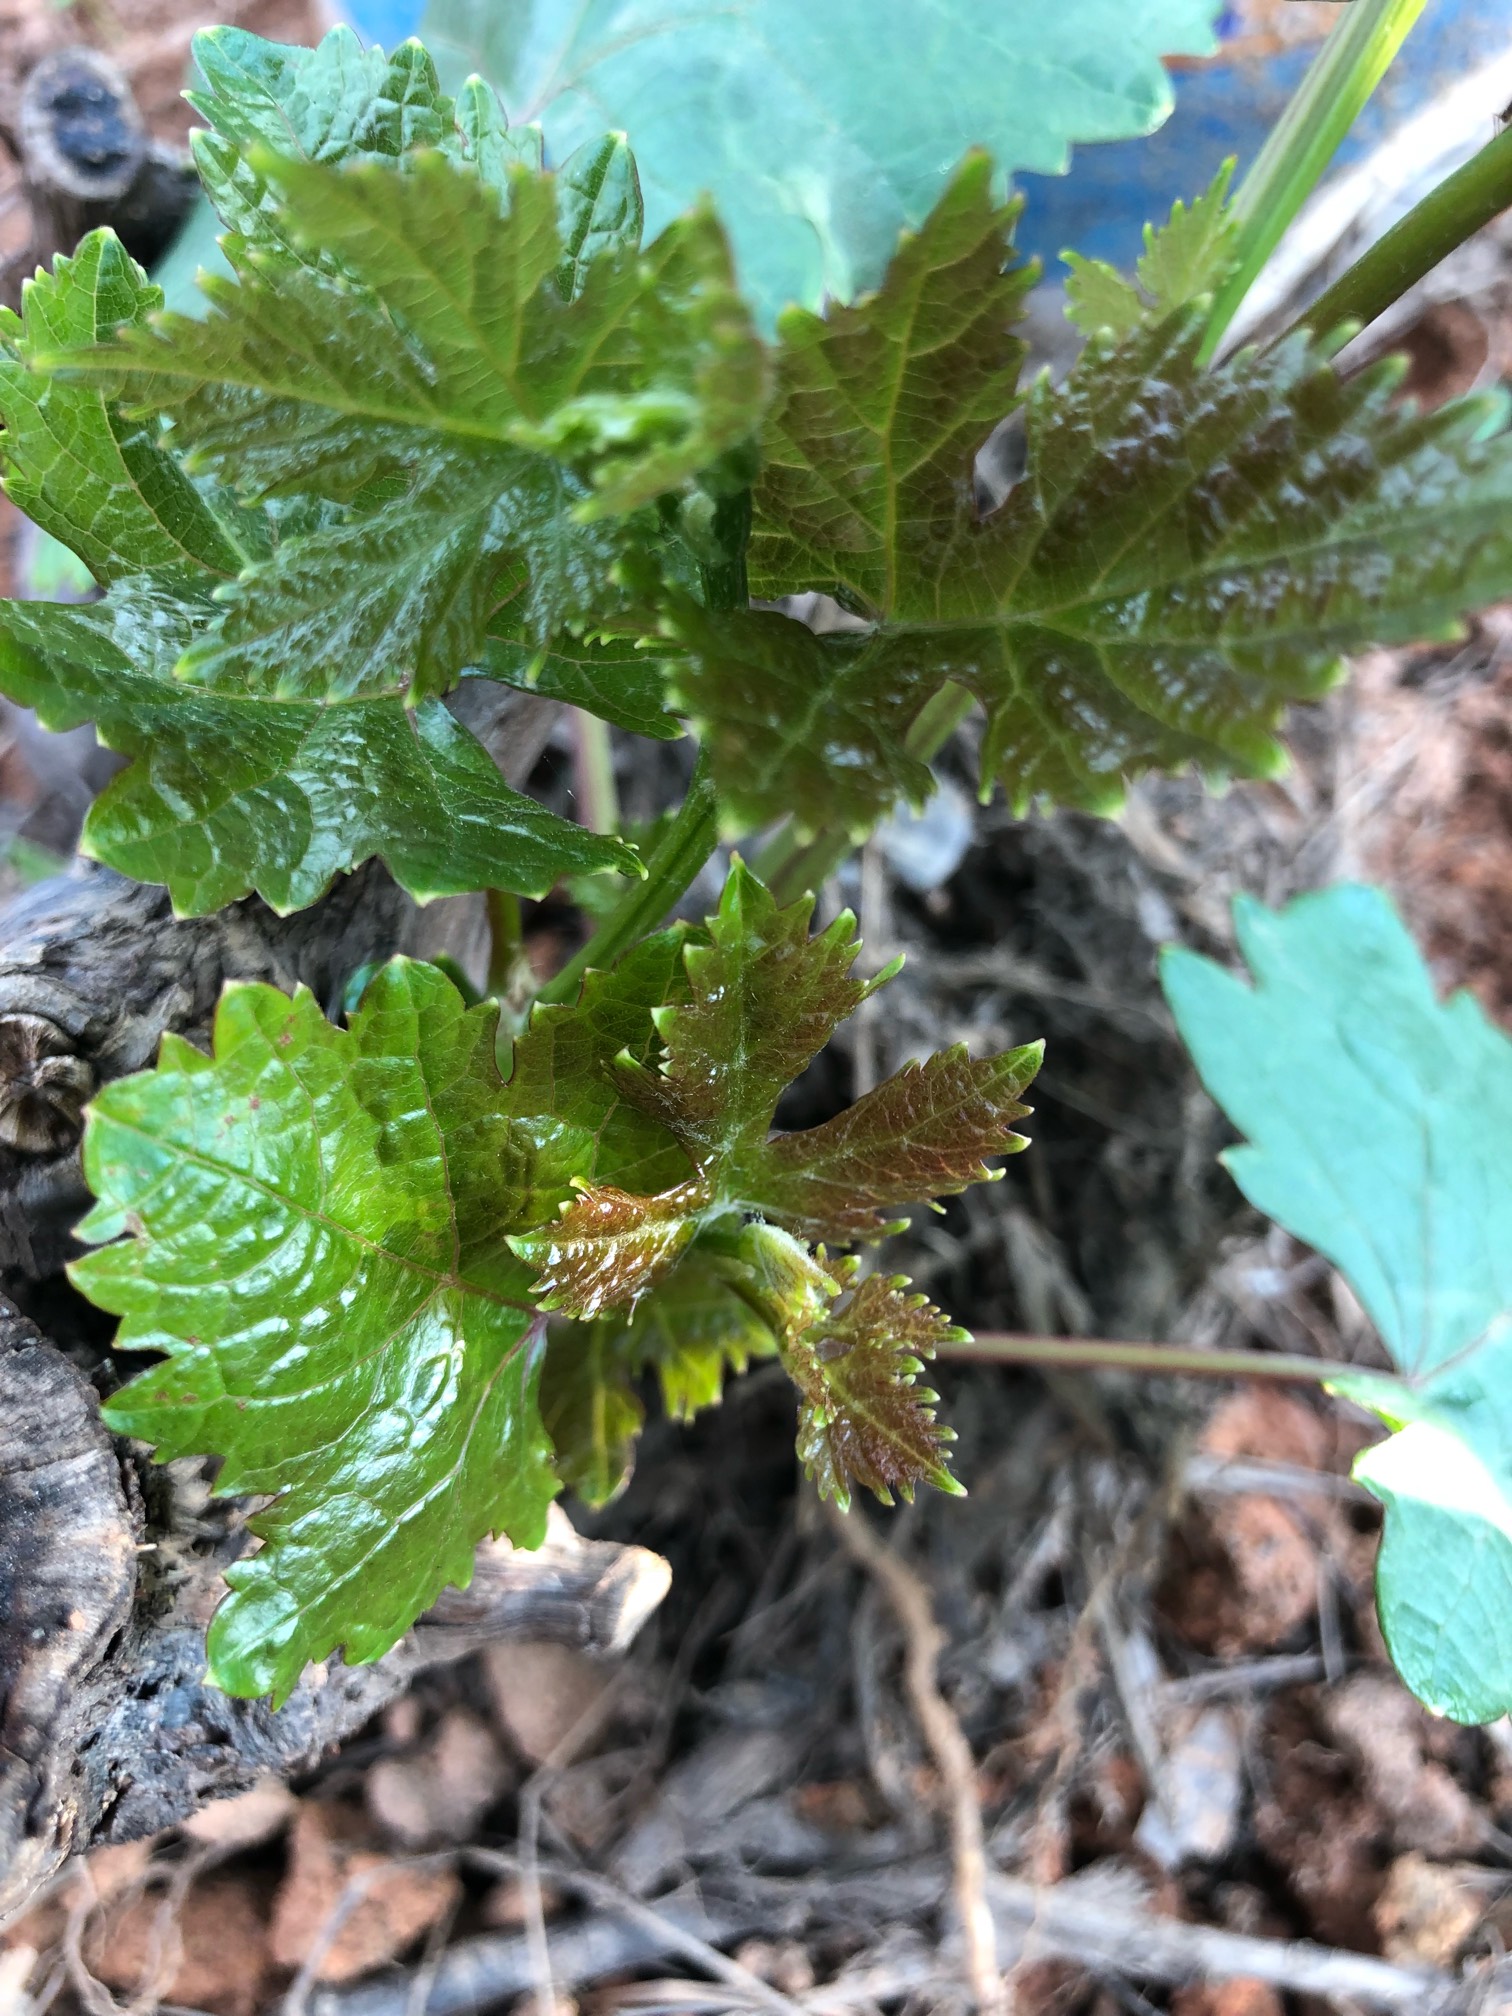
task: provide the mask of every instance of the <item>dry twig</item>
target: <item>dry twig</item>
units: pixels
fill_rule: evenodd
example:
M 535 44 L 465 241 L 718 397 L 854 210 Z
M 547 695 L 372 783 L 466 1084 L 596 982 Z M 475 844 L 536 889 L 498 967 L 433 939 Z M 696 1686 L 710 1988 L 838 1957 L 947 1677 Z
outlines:
M 777 2016 L 803 2016 L 802 2009 L 747 1968 L 656 1907 L 630 1895 L 619 1886 L 591 1872 L 562 1864 L 536 1865 L 536 1882 L 544 1872 L 555 1885 L 575 1891 L 601 1910 L 622 1917 L 665 1943 L 663 1948 L 695 1964 L 740 1994 L 741 1998 Z M 523 1859 L 484 1850 L 468 1851 L 470 1860 L 499 1874 L 523 1878 Z
M 987 1866 L 974 1758 L 958 1719 L 938 1688 L 937 1661 L 945 1643 L 926 1588 L 904 1561 L 857 1515 L 828 1507 L 831 1523 L 845 1549 L 882 1589 L 905 1637 L 905 1688 L 922 1733 L 942 1779 L 950 1824 L 956 1899 L 965 1937 L 968 1979 L 981 2016 L 1007 2016 L 1008 2007 L 986 1891 Z

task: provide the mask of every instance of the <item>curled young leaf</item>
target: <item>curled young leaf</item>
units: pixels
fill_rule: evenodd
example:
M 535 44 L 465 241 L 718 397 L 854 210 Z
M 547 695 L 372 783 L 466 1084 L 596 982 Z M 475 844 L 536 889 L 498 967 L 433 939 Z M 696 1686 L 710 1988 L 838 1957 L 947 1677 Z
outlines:
M 777 1246 L 788 1237 L 767 1227 L 751 1227 L 746 1236 L 745 1253 L 760 1252 L 768 1280 L 785 1272 L 790 1280 L 781 1350 L 783 1362 L 801 1395 L 798 1454 L 821 1494 L 848 1508 L 851 1484 L 859 1484 L 890 1505 L 894 1492 L 910 1500 L 919 1481 L 960 1496 L 963 1489 L 948 1471 L 946 1451 L 955 1434 L 936 1420 L 937 1393 L 916 1382 L 939 1345 L 967 1337 L 922 1295 L 908 1295 L 905 1277 L 872 1274 L 855 1284 L 853 1268 L 814 1259 L 792 1241 L 785 1257 Z
M 664 1279 L 675 1267 L 692 1240 L 710 1200 L 707 1186 L 696 1180 L 650 1198 L 577 1179 L 575 1197 L 563 1207 L 559 1220 L 539 1231 L 513 1237 L 512 1249 L 540 1275 L 531 1288 L 537 1307 L 588 1321 L 611 1309 L 634 1308 L 644 1294 Z

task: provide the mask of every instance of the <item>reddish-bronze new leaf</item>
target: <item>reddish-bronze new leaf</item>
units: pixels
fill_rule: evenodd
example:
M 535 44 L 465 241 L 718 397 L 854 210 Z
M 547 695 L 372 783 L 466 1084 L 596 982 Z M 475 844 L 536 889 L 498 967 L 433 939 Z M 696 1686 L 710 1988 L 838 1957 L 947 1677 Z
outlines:
M 840 1115 L 816 1128 L 777 1136 L 763 1145 L 745 1201 L 806 1239 L 843 1243 L 881 1237 L 890 1227 L 882 1214 L 925 1199 L 956 1194 L 975 1183 L 995 1179 L 985 1160 L 1022 1151 L 1029 1143 L 1010 1126 L 1033 1111 L 1018 1100 L 1039 1069 L 1044 1045 L 1035 1043 L 992 1058 L 974 1060 L 961 1044 L 905 1067 Z
M 542 1271 L 531 1292 L 539 1308 L 584 1320 L 634 1304 L 673 1269 L 690 1244 L 710 1199 L 706 1186 L 696 1180 L 647 1198 L 614 1187 L 577 1181 L 577 1196 L 563 1206 L 559 1222 L 538 1232 L 514 1237 L 511 1243 L 518 1256 Z
M 911 1500 L 915 1484 L 924 1480 L 958 1496 L 963 1489 L 948 1471 L 946 1451 L 955 1434 L 935 1420 L 936 1392 L 915 1382 L 938 1346 L 966 1336 L 922 1295 L 908 1295 L 905 1277 L 871 1275 L 849 1290 L 784 1348 L 784 1362 L 802 1397 L 797 1452 L 821 1494 L 847 1507 L 852 1483 L 868 1488 L 886 1504 L 897 1494 Z

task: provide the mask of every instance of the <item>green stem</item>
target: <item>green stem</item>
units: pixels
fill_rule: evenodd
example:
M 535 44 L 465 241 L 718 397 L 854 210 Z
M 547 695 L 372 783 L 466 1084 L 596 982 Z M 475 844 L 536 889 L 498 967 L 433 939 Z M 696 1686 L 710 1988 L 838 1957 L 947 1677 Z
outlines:
M 1459 246 L 1512 205 L 1512 128 L 1510 124 L 1417 204 L 1309 307 L 1292 328 L 1308 328 L 1325 335 L 1349 322 L 1366 327 Z
M 643 935 L 658 926 L 681 895 L 691 885 L 718 842 L 717 802 L 705 755 L 701 752 L 682 808 L 648 862 L 646 879 L 634 885 L 581 951 L 541 990 L 537 998 L 544 1003 L 569 1003 L 575 1000 L 583 977 L 590 967 L 606 968 Z
M 520 900 L 516 894 L 496 889 L 486 891 L 485 903 L 490 930 L 490 947 L 486 986 L 487 994 L 497 999 L 506 996 L 515 981 L 523 955 L 523 932 Z
M 612 743 L 608 726 L 603 720 L 581 708 L 574 707 L 571 712 L 575 749 L 576 790 L 584 825 L 597 834 L 617 833 L 620 823 L 619 802 L 614 772 Z
M 849 828 L 824 827 L 803 845 L 795 845 L 790 827 L 782 830 L 759 858 L 754 871 L 766 882 L 780 903 L 789 903 L 817 888 L 838 869 L 856 845 Z M 975 703 L 973 694 L 960 685 L 948 681 L 925 705 L 906 734 L 905 747 L 908 753 L 926 764 L 934 758 L 970 713 Z
M 1325 1384 L 1353 1369 L 1330 1361 L 1286 1354 L 1252 1351 L 1198 1351 L 1189 1347 L 983 1332 L 966 1342 L 938 1346 L 938 1355 L 951 1359 L 973 1359 L 1008 1365 L 1042 1366 L 1065 1370 L 1120 1370 L 1149 1375 L 1170 1375 L 1215 1378 L 1252 1378 L 1314 1385 Z
M 1235 271 L 1214 302 L 1198 362 L 1210 362 L 1239 307 L 1284 234 L 1316 186 L 1335 153 L 1421 13 L 1426 0 L 1354 0 L 1310 68 L 1235 195 L 1233 210 L 1239 224 Z

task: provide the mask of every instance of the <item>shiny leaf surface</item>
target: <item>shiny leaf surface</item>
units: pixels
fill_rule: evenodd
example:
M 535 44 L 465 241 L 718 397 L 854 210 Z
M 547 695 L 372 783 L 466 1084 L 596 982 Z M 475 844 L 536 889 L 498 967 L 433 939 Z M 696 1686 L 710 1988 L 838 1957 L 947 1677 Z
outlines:
M 677 739 L 683 727 L 666 706 L 666 672 L 651 639 L 644 649 L 640 641 L 580 640 L 565 635 L 540 648 L 520 638 L 500 635 L 502 618 L 495 617 L 478 663 L 479 672 L 504 684 L 576 706 L 630 732 L 658 739 Z
M 530 1291 L 539 1308 L 588 1321 L 611 1309 L 633 1308 L 645 1294 L 673 1271 L 694 1237 L 710 1200 L 707 1188 L 697 1180 L 650 1197 L 579 1180 L 576 1195 L 564 1206 L 557 1221 L 534 1233 L 515 1236 L 512 1249 L 539 1274 Z
M 163 298 L 112 235 L 98 231 L 84 238 L 73 258 L 61 257 L 24 287 L 22 314 L 0 309 L 0 456 L 7 494 L 26 515 L 75 551 L 102 585 L 132 573 L 161 569 L 231 578 L 247 558 L 159 440 L 155 423 L 127 420 L 93 387 L 60 382 L 32 369 L 39 354 L 60 357 L 91 350 L 125 324 L 140 326 Z
M 644 939 L 608 973 L 590 970 L 574 1006 L 536 1005 L 529 1026 L 513 1046 L 507 1098 L 521 1137 L 532 1141 L 536 1166 L 532 1187 L 551 1201 L 543 1219 L 573 1199 L 573 1177 L 648 1194 L 685 1184 L 692 1173 L 689 1160 L 665 1126 L 627 1100 L 615 1077 L 623 1061 L 642 1065 L 660 1049 L 653 1018 L 666 1004 L 685 999 L 689 990 L 682 956 L 691 936 L 685 926 L 675 926 Z
M 247 494 L 316 497 L 343 509 L 259 551 L 217 555 L 226 617 L 182 669 L 200 683 L 291 698 L 420 698 L 444 693 L 478 657 L 490 617 L 508 604 L 513 631 L 538 649 L 610 613 L 613 567 L 657 531 L 643 508 L 743 447 L 758 426 L 768 395 L 767 356 L 734 289 L 727 245 L 709 210 L 695 210 L 642 249 L 639 183 L 622 136 L 585 144 L 556 177 L 542 170 L 538 132 L 510 132 L 494 94 L 476 78 L 450 98 L 418 43 L 385 57 L 340 28 L 314 51 L 285 48 L 235 30 L 216 30 L 197 43 L 206 83 L 194 102 L 212 128 L 196 142 L 201 175 L 228 225 L 224 272 L 204 275 L 209 315 L 148 314 L 157 297 L 78 296 L 67 319 L 37 316 L 24 361 L 74 407 L 115 398 L 137 419 L 109 422 L 137 446 L 168 416 L 179 460 Z M 168 564 L 156 551 L 124 560 L 117 573 Z M 74 514 L 88 533 L 90 498 Z
M 781 1092 L 806 1066 L 881 979 L 863 983 L 850 973 L 860 948 L 848 911 L 817 937 L 809 937 L 813 897 L 783 908 L 738 859 L 728 876 L 717 913 L 707 921 L 707 940 L 689 942 L 684 954 L 689 995 L 654 1012 L 663 1052 L 659 1066 L 625 1058 L 615 1074 L 627 1097 L 676 1135 L 700 1173 L 723 1186 L 743 1153 L 763 1145 Z
M 1367 1309 L 1401 1377 L 1340 1368 L 1335 1387 L 1379 1413 L 1397 1432 L 1358 1459 L 1355 1473 L 1388 1508 L 1378 1571 L 1378 1608 L 1390 1652 L 1408 1685 L 1434 1710 L 1465 1722 L 1492 1721 L 1512 1709 L 1512 1165 L 1512 1044 L 1466 993 L 1438 1002 L 1428 970 L 1381 892 L 1347 884 L 1300 898 L 1279 914 L 1242 901 L 1235 918 L 1252 985 L 1188 951 L 1167 952 L 1162 970 L 1168 998 L 1206 1086 L 1246 1139 L 1224 1158 L 1249 1200 L 1338 1265 Z
M 397 960 L 378 976 L 347 1031 L 329 1025 L 308 993 L 291 999 L 264 985 L 231 988 L 217 1012 L 213 1061 L 169 1036 L 157 1069 L 107 1086 L 92 1105 L 84 1154 L 97 1205 L 80 1231 L 90 1241 L 115 1240 L 76 1265 L 75 1280 L 97 1304 L 123 1317 L 119 1345 L 166 1354 L 109 1403 L 112 1426 L 153 1443 L 160 1458 L 207 1451 L 222 1456 L 218 1491 L 278 1495 L 253 1521 L 263 1548 L 227 1571 L 232 1587 L 209 1632 L 212 1676 L 231 1693 L 287 1696 L 304 1664 L 343 1646 L 349 1660 L 378 1658 L 449 1583 L 466 1584 L 476 1543 L 490 1531 L 538 1545 L 554 1483 L 536 1398 L 543 1334 L 502 1231 L 523 1198 L 507 1182 L 513 1158 L 494 1053 L 495 1013 L 469 1009 L 437 969 Z
M 408 713 L 397 698 L 332 705 L 203 691 L 173 677 L 174 666 L 214 608 L 140 579 L 118 585 L 107 602 L 79 607 L 27 602 L 0 603 L 0 689 L 58 730 L 92 720 L 105 744 L 134 759 L 91 807 L 82 844 L 86 852 L 140 880 L 165 883 L 180 913 L 205 914 L 254 890 L 280 911 L 314 902 L 335 876 L 378 854 L 406 888 L 422 898 L 493 886 L 542 896 L 563 873 L 634 865 L 622 844 L 573 826 L 506 786 L 490 756 L 437 700 Z
M 1043 1044 L 1033 1044 L 993 1057 L 974 1061 L 961 1044 L 903 1068 L 835 1118 L 809 1130 L 778 1135 L 765 1146 L 758 1183 L 747 1199 L 764 1213 L 809 1240 L 840 1244 L 880 1237 L 889 1227 L 882 1214 L 921 1200 L 956 1194 L 976 1183 L 994 1180 L 984 1160 L 1024 1150 L 1030 1143 L 1009 1127 L 1032 1111 L 1019 1100 L 1041 1065 Z
M 672 613 L 668 625 L 686 656 L 673 670 L 675 695 L 710 744 L 727 817 L 756 826 L 792 810 L 801 828 L 869 829 L 901 795 L 919 800 L 928 780 L 907 739 L 924 706 L 949 683 L 968 689 L 986 710 L 982 786 L 1002 785 L 1018 811 L 1038 800 L 1109 812 L 1132 776 L 1194 764 L 1213 774 L 1273 775 L 1286 760 L 1276 733 L 1288 701 L 1319 695 L 1338 677 L 1343 654 L 1367 644 L 1445 635 L 1467 610 L 1512 591 L 1512 444 L 1495 404 L 1473 397 L 1424 416 L 1393 401 L 1399 368 L 1389 362 L 1344 379 L 1303 338 L 1199 372 L 1200 310 L 1143 321 L 1122 339 L 1096 336 L 1064 382 L 1038 381 L 1025 400 L 1027 472 L 996 512 L 977 517 L 966 436 L 950 431 L 950 380 L 971 410 L 1007 399 L 1017 350 L 1004 327 L 1018 296 L 982 173 L 969 163 L 874 299 L 828 318 L 788 317 L 753 552 L 761 595 L 836 587 L 865 627 L 821 636 L 774 613 Z M 1174 253 L 1153 273 L 1173 286 L 1183 265 Z M 936 377 L 935 344 L 950 370 Z
M 567 618 L 595 613 L 613 560 L 634 528 L 601 525 L 677 488 L 752 432 L 766 399 L 766 361 L 732 286 L 724 239 L 708 212 L 678 222 L 645 252 L 588 223 L 575 250 L 561 238 L 554 178 L 511 165 L 503 194 L 472 169 L 433 152 L 335 167 L 264 152 L 252 157 L 288 239 L 321 248 L 322 265 L 303 264 L 266 238 L 225 241 L 237 280 L 206 279 L 213 312 L 204 320 L 170 315 L 69 367 L 98 374 L 134 410 L 167 414 L 194 465 L 256 492 L 308 492 L 354 507 L 351 523 L 279 554 L 233 589 L 221 642 L 187 670 L 256 691 L 280 685 L 292 664 L 306 694 L 441 693 L 477 655 L 492 610 L 517 599 L 534 642 L 545 643 Z M 564 262 L 577 276 L 571 301 L 558 290 Z

